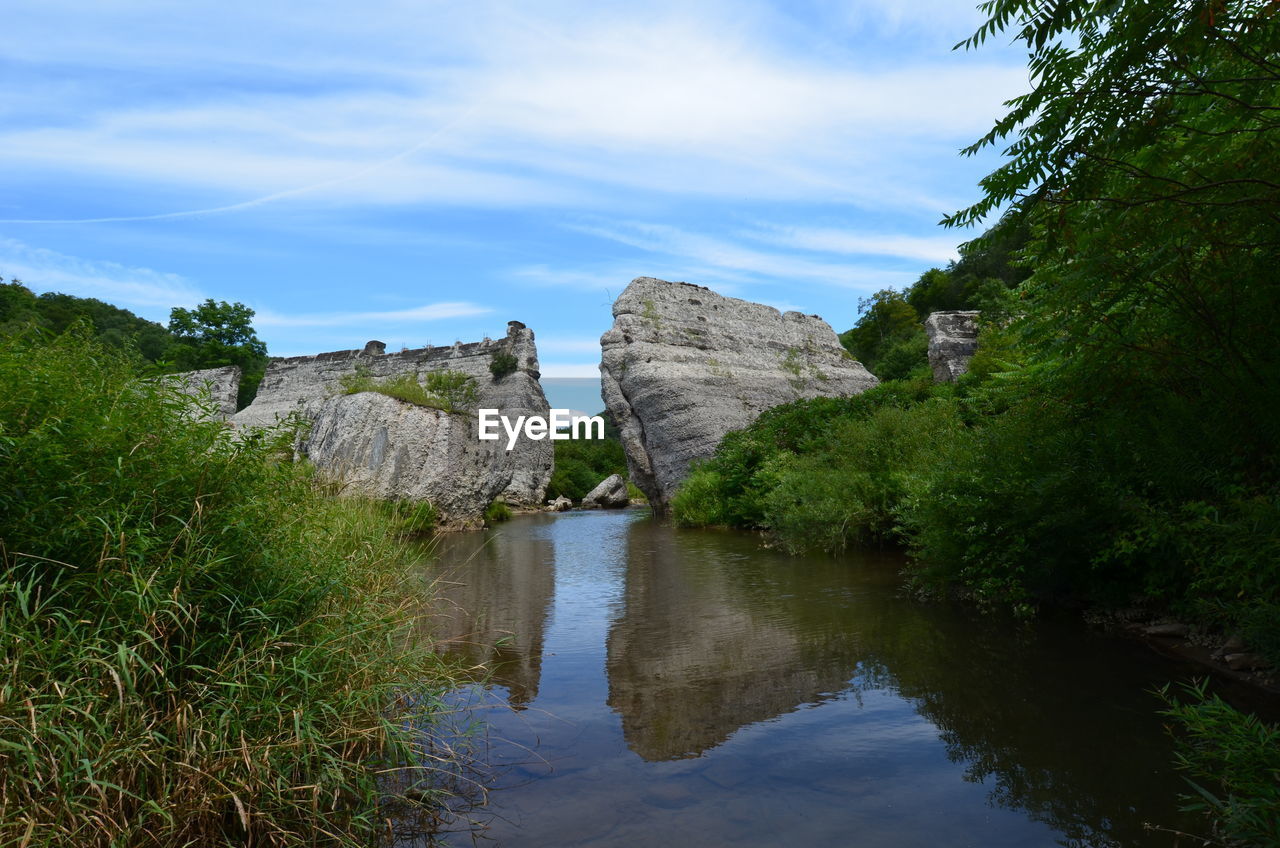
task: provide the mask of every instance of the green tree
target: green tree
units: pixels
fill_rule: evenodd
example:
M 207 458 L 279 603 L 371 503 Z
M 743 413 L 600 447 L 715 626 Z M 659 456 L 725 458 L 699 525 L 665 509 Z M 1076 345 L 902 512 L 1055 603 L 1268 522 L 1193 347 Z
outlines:
M 240 388 L 239 404 L 242 408 L 251 400 L 264 373 L 267 357 L 267 346 L 257 337 L 252 325 L 254 310 L 242 304 L 208 299 L 192 309 L 176 307 L 171 310 L 169 328 L 175 339 L 166 356 L 181 371 L 239 365 L 243 372 Z
M 877 291 L 869 297 L 860 299 L 858 306 L 861 315 L 854 327 L 840 335 L 840 341 L 850 353 L 874 373 L 878 374 L 877 363 L 883 353 L 896 343 L 907 340 L 916 335 L 924 335 L 918 315 L 902 294 L 890 288 Z

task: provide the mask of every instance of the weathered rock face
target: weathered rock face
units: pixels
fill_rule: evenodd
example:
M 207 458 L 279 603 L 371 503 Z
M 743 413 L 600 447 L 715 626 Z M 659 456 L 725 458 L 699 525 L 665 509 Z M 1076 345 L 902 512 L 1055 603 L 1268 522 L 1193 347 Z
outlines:
M 241 370 L 239 366 L 232 365 L 220 368 L 206 369 L 166 376 L 181 392 L 196 397 L 201 397 L 207 392 L 208 399 L 215 408 L 215 416 L 223 420 L 229 419 L 236 414 L 238 390 L 241 378 Z
M 876 378 L 844 351 L 830 326 L 820 318 L 722 296 L 701 286 L 644 277 L 634 279 L 613 304 L 614 325 L 602 338 L 602 396 L 619 428 L 632 481 L 645 493 L 656 512 L 662 514 L 693 461 L 711 456 L 726 432 L 744 427 L 765 410 L 796 399 L 856 394 L 877 384 Z
M 978 322 L 979 311 L 943 311 L 931 313 L 926 319 L 924 324 L 928 341 L 928 359 L 935 382 L 953 382 L 968 370 L 969 361 L 977 350 Z
M 629 497 L 626 482 L 620 474 L 613 474 L 608 477 L 589 492 L 580 503 L 583 508 L 621 508 L 629 505 Z
M 269 426 L 295 413 L 314 423 L 323 411 L 330 427 L 355 425 L 355 421 L 346 411 L 356 405 L 339 402 L 342 378 L 359 370 L 378 380 L 410 373 L 420 376 L 433 371 L 456 371 L 474 378 L 477 388 L 476 408 L 495 408 L 513 420 L 520 415 L 548 416 L 548 405 L 540 385 L 534 333 L 519 322 L 512 321 L 505 338 L 443 347 L 430 347 L 387 354 L 382 342 L 370 342 L 362 349 L 271 360 L 254 401 L 232 419 L 237 426 Z M 490 457 L 495 469 L 509 477 L 497 493 L 514 505 L 541 505 L 553 467 L 553 448 L 550 440 L 534 441 L 521 437 L 511 452 L 505 451 L 505 442 L 479 442 L 474 414 L 468 416 L 470 457 L 480 453 Z M 408 436 L 408 419 L 395 412 L 396 428 L 387 427 L 387 440 L 394 434 L 416 444 L 427 438 Z M 324 459 L 312 458 L 321 469 L 330 456 L 345 469 L 353 468 L 343 457 L 347 448 L 322 451 Z M 498 379 L 490 369 L 495 360 L 505 358 L 515 369 Z M 451 471 L 462 486 L 476 469 L 469 464 Z M 462 429 L 436 427 L 431 432 L 449 432 L 449 445 L 464 433 Z M 362 438 L 374 438 L 365 431 L 351 431 L 351 451 Z M 452 462 L 447 453 L 431 459 L 423 455 L 423 462 L 438 464 Z M 390 474 L 400 484 L 409 485 L 403 471 Z M 385 497 L 410 497 L 406 492 L 390 489 Z M 368 410 L 392 412 L 392 408 L 381 404 Z M 437 469 L 421 469 L 420 473 L 432 479 Z M 499 446 L 495 454 L 482 451 L 482 446 Z M 424 424 L 426 416 L 418 415 L 410 420 Z M 328 438 L 348 444 L 334 433 Z
M 379 499 L 429 500 L 441 515 L 441 525 L 448 528 L 479 526 L 484 509 L 512 482 L 511 456 L 500 442 L 477 440 L 475 414 L 447 412 L 414 405 L 372 391 L 331 397 L 320 405 L 301 449 L 325 476 L 340 481 L 346 490 Z

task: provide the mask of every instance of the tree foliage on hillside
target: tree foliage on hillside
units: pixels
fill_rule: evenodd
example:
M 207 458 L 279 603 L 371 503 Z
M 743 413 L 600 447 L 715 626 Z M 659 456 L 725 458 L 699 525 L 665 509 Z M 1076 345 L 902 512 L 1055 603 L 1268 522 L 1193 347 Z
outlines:
M 51 292 L 37 295 L 15 278 L 6 283 L 0 278 L 0 335 L 10 335 L 26 327 L 35 327 L 52 335 L 61 335 L 79 322 L 88 324 L 97 342 L 115 349 L 132 347 L 153 373 L 168 373 L 236 365 L 242 367 L 239 406 L 243 407 L 251 400 L 265 370 L 268 350 L 252 328 L 253 310 L 239 303 L 208 300 L 190 309 L 174 307 L 167 327 L 140 317 L 131 312 L 96 299 Z
M 938 311 L 978 309 L 993 315 L 1003 314 L 1005 296 L 1031 274 L 1019 260 L 1019 251 L 1029 242 L 1030 228 L 1020 217 L 1011 216 L 1000 221 L 980 237 L 961 246 L 959 259 L 944 268 L 932 268 L 924 272 L 917 281 L 901 293 L 891 288 L 882 289 L 859 301 L 860 316 L 854 327 L 840 334 L 841 344 L 880 379 L 900 379 L 927 374 L 926 345 L 923 323 L 930 313 Z

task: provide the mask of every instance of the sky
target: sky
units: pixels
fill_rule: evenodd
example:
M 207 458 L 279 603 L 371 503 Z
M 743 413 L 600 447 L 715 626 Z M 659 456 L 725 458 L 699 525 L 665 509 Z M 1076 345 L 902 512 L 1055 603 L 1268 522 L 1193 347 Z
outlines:
M 976 231 L 942 229 L 939 218 L 978 199 L 978 180 L 999 163 L 994 153 L 964 159 L 958 151 L 987 131 L 1008 99 L 1028 89 L 1025 52 L 992 41 L 977 52 L 951 49 L 982 22 L 971 0 L 857 0 L 582 2 L 285 1 L 44 0 L 7 8 L 0 36 L 0 278 L 19 278 L 32 289 L 97 297 L 164 324 L 171 308 L 214 299 L 248 304 L 271 355 L 287 356 L 361 347 L 376 338 L 392 349 L 501 337 L 513 318 L 535 330 L 544 376 L 594 378 L 613 299 L 637 275 L 694 282 L 727 295 L 821 315 L 839 332 L 856 321 L 858 300 L 881 288 L 907 286 L 929 267 L 945 265 Z

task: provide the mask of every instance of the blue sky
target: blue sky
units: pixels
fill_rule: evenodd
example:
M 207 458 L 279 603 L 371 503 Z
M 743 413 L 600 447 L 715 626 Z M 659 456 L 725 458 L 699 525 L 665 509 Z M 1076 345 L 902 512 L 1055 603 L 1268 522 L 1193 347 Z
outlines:
M 394 348 L 500 336 L 513 317 L 535 329 L 546 376 L 593 377 L 611 302 L 633 276 L 648 275 L 705 284 L 725 294 L 822 315 L 839 331 L 853 324 L 858 298 L 946 262 L 969 233 L 938 228 L 939 217 L 977 199 L 977 180 L 996 164 L 991 156 L 964 160 L 957 151 L 986 131 L 1006 100 L 1028 86 L 1024 53 L 996 43 L 977 52 L 951 51 L 982 20 L 967 0 L 862 0 L 791 2 L 508 3 L 371 0 L 367 3 L 46 1 L 7 8 L 0 46 L 0 276 L 22 278 L 32 289 L 98 297 L 164 323 L 170 309 L 210 298 L 248 303 L 272 355 L 290 355 L 356 347 L 375 337 Z

